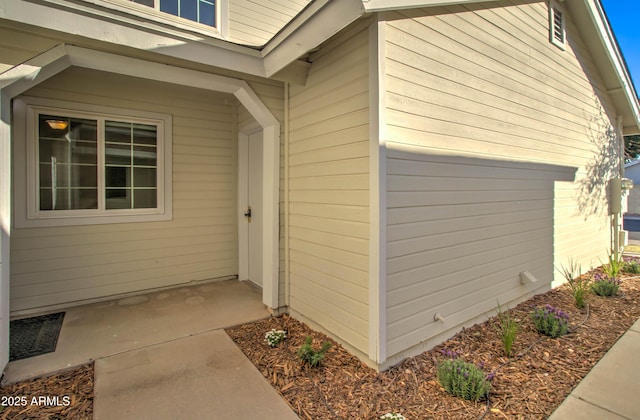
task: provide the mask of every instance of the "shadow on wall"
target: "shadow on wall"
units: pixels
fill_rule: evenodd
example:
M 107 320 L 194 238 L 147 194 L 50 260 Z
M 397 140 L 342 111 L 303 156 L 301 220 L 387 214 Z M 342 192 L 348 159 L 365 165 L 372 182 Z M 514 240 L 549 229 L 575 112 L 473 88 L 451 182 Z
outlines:
M 586 116 L 589 123 L 586 135 L 590 142 L 594 147 L 594 155 L 585 166 L 586 174 L 578 181 L 578 210 L 585 220 L 590 216 L 608 214 L 608 207 L 603 208 L 609 202 L 608 195 L 608 183 L 611 178 L 618 176 L 620 166 L 620 154 L 616 131 L 600 102 L 598 96 L 594 92 L 595 114 Z
M 554 247 L 554 186 L 557 181 L 574 181 L 576 168 L 535 163 L 429 154 L 421 150 L 387 142 L 387 322 L 388 354 L 392 356 L 412 347 L 428 348 L 465 326 L 474 322 L 496 308 L 497 300 L 504 305 L 512 304 L 549 288 L 553 279 Z M 521 284 L 520 272 L 530 271 L 538 282 Z M 444 321 L 434 319 L 438 313 Z

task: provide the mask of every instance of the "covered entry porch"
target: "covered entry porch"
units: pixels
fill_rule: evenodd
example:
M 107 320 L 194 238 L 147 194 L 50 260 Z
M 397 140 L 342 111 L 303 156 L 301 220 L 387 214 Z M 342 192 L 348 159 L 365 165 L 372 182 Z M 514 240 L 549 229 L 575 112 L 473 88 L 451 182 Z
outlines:
M 208 92 L 218 92 L 229 97 L 229 104 L 238 103 L 243 111 L 242 120 L 252 119 L 261 133 L 262 177 L 261 214 L 253 216 L 261 221 L 262 304 L 274 309 L 278 307 L 278 224 L 279 122 L 240 74 L 235 78 L 67 45 L 60 45 L 0 75 L 0 87 L 2 120 L 0 126 L 0 214 L 2 222 L 0 280 L 0 368 L 4 368 L 8 359 L 10 314 L 31 312 L 117 296 L 197 281 L 241 275 L 233 247 L 238 247 L 235 217 L 243 218 L 242 214 L 235 215 L 235 188 L 241 188 L 235 181 L 233 158 L 237 158 L 231 136 L 242 130 L 233 126 L 225 131 L 226 151 L 223 163 L 213 162 L 199 151 L 202 142 L 207 140 L 213 131 L 207 124 L 203 129 L 195 125 L 200 121 L 209 122 L 212 111 L 196 122 L 185 106 L 180 112 L 170 97 L 161 97 L 169 91 L 184 98 L 182 104 L 190 104 L 194 92 L 208 98 Z M 128 223 L 113 216 L 74 221 L 67 224 L 31 218 L 18 220 L 14 212 L 36 207 L 28 200 L 18 200 L 11 192 L 24 194 L 24 175 L 20 172 L 11 173 L 10 169 L 17 160 L 12 153 L 25 143 L 16 141 L 14 116 L 15 99 L 25 93 L 57 101 L 58 91 L 43 92 L 47 82 L 62 77 L 75 92 L 68 92 L 64 103 L 50 105 L 63 110 L 68 102 L 80 109 L 83 103 L 102 107 L 101 94 L 121 89 L 112 97 L 124 108 L 165 108 L 165 114 L 174 116 L 173 152 L 166 144 L 167 160 L 163 169 L 165 175 L 175 174 L 172 188 L 170 179 L 164 178 L 164 196 L 158 191 L 158 201 L 173 206 L 173 214 L 165 211 L 162 219 Z M 225 263 L 218 268 L 210 264 L 221 252 L 208 238 L 224 238 Z M 217 214 L 203 199 L 205 187 L 207 196 L 225 204 Z M 188 258 L 176 261 L 187 247 L 203 257 L 197 261 Z M 193 240 L 194 232 L 202 235 L 208 247 L 204 251 L 196 249 L 204 242 Z M 143 89 L 148 89 L 144 95 L 126 94 L 128 89 Z M 221 230 L 203 230 L 203 219 Z M 224 166 L 224 175 L 213 179 L 219 166 Z M 80 241 L 63 243 L 59 239 L 72 237 Z M 114 84 L 113 80 L 126 81 L 127 86 Z M 97 263 L 109 271 L 91 268 Z M 36 267 L 36 272 L 26 272 L 25 267 Z M 135 232 L 146 229 L 150 234 Z M 167 119 L 164 128 L 172 126 Z M 229 118 L 232 126 L 237 119 Z M 221 198 L 220 189 L 227 194 Z

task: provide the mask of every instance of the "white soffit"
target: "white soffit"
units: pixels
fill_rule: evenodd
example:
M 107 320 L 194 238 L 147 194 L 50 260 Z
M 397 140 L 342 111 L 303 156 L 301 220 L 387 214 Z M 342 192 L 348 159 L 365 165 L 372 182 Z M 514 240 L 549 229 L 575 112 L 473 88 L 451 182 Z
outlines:
M 406 9 L 431 7 L 440 6 L 466 4 L 485 2 L 492 2 L 498 0 L 362 0 L 363 6 L 367 12 L 375 12 L 391 10 Z

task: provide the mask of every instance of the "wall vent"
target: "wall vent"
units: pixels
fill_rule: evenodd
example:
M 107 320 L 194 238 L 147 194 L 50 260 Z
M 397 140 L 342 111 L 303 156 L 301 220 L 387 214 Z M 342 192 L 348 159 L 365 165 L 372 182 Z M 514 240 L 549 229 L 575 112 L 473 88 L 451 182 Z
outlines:
M 555 45 L 564 50 L 566 47 L 566 35 L 565 14 L 563 10 L 553 1 L 550 2 L 549 13 L 550 35 L 550 41 Z

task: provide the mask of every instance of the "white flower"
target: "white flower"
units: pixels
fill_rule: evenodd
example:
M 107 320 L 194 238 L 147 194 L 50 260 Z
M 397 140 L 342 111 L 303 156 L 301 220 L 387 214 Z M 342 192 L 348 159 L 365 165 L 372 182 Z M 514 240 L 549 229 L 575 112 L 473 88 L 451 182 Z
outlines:
M 380 417 L 380 419 L 389 420 L 406 420 L 406 419 L 402 414 L 393 412 L 392 413 L 388 413 Z
M 267 332 L 265 335 L 265 340 L 268 344 L 269 346 L 274 347 L 279 343 L 283 341 L 286 337 L 286 331 L 282 330 L 271 329 L 273 330 Z

